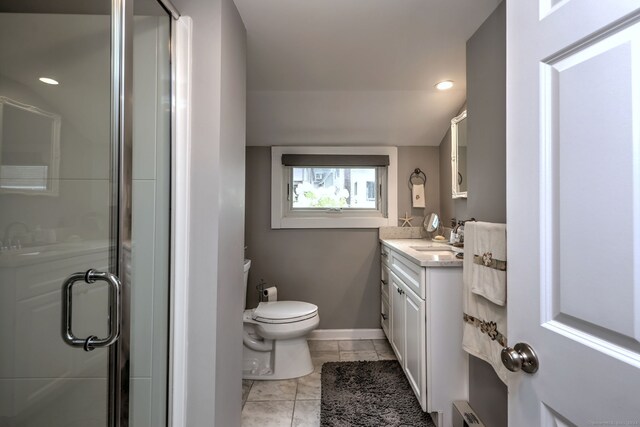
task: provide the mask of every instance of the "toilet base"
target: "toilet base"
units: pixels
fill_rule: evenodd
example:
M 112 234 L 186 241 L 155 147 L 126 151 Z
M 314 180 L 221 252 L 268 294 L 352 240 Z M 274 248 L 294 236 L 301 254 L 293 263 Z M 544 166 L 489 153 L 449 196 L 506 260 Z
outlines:
M 270 351 L 256 351 L 249 348 L 245 345 L 243 348 L 243 379 L 260 380 L 279 380 L 296 378 L 307 375 L 313 372 L 314 368 L 312 362 L 306 337 L 273 341 L 273 349 Z

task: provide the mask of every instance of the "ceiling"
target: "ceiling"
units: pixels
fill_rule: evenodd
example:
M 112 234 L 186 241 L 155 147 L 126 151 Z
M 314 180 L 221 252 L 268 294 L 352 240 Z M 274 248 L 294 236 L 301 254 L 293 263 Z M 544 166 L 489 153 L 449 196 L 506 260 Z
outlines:
M 248 56 L 247 61 L 247 146 L 295 145 L 354 145 L 439 146 L 449 128 L 451 118 L 457 115 L 466 100 L 466 42 L 499 4 L 501 0 L 234 0 L 247 29 Z M 433 87 L 440 80 L 454 80 L 455 88 L 442 92 Z
M 248 90 L 253 91 L 385 91 L 431 90 L 436 82 L 447 78 L 464 87 L 465 73 L 465 42 L 497 6 L 501 0 L 234 0 L 247 29 L 248 41 Z

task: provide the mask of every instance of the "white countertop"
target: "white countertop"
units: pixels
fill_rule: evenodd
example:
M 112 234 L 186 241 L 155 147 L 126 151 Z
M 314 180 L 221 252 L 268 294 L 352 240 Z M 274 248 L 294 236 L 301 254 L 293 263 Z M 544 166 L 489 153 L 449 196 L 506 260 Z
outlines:
M 430 240 L 422 239 L 380 239 L 381 243 L 389 247 L 422 267 L 462 267 L 463 260 L 455 257 L 456 253 L 452 251 L 452 247 L 446 243 L 437 243 Z M 413 247 L 443 248 L 439 250 L 419 251 Z

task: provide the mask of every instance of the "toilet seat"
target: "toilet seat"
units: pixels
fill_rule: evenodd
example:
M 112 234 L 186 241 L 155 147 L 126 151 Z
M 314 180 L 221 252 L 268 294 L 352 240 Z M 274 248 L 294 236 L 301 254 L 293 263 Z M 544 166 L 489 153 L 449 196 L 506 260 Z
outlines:
M 291 323 L 303 321 L 317 316 L 318 308 L 316 305 L 304 302 L 294 301 L 279 301 L 275 302 L 261 302 L 253 312 L 252 316 L 253 320 L 263 323 L 276 324 Z

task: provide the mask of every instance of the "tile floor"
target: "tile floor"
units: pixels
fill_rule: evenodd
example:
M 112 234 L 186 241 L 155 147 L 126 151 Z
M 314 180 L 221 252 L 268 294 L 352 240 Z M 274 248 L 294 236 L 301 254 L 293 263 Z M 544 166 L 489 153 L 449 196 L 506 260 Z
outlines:
M 314 366 L 314 372 L 304 377 L 290 380 L 274 381 L 259 381 L 243 380 L 243 394 L 242 427 L 314 427 L 320 425 L 320 394 L 321 386 L 320 377 L 322 364 L 326 362 L 339 361 L 378 360 L 392 360 L 396 358 L 387 340 L 346 340 L 342 341 L 315 340 L 308 341 Z

